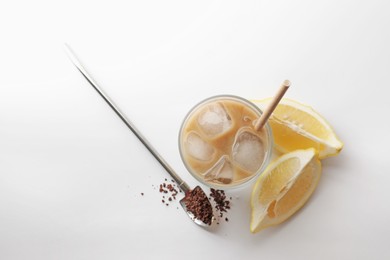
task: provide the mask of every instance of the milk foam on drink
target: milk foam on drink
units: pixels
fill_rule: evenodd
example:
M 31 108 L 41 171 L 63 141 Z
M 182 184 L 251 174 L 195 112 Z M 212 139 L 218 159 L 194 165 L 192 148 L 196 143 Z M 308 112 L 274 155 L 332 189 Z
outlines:
M 248 101 L 239 97 L 233 96 L 217 96 L 205 100 L 193 108 L 185 119 L 181 128 L 179 140 L 180 153 L 184 163 L 187 168 L 194 177 L 206 185 L 214 187 L 232 187 L 244 183 L 258 175 L 265 167 L 268 163 L 272 149 L 272 134 L 268 123 L 260 132 L 254 129 L 255 121 L 261 116 L 261 111 L 254 105 Z

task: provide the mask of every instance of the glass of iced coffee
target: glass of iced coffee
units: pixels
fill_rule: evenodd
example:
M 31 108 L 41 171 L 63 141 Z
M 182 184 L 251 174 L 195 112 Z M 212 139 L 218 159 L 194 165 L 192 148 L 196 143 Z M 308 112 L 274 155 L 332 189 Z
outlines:
M 237 96 L 227 95 L 221 95 L 206 99 L 192 108 L 185 118 L 181 127 L 179 135 L 179 148 L 181 157 L 188 171 L 198 180 L 202 183 L 210 187 L 221 189 L 241 186 L 250 181 L 262 173 L 269 162 L 272 154 L 273 141 L 271 127 L 266 123 L 264 127 L 258 131 L 255 130 L 255 122 L 261 116 L 262 112 L 258 107 L 247 100 Z

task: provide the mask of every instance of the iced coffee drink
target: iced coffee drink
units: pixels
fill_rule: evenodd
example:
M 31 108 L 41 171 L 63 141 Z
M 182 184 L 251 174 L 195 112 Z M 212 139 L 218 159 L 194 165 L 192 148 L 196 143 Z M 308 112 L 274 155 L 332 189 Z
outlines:
M 247 182 L 260 174 L 268 163 L 272 152 L 272 136 L 271 129 L 267 123 L 263 129 L 256 131 L 254 128 L 255 123 L 261 114 L 260 109 L 250 102 L 242 98 L 234 96 L 217 96 L 208 99 L 200 103 L 193 108 L 186 117 L 180 130 L 179 143 L 180 153 L 185 166 L 196 179 L 209 186 L 219 188 L 235 187 Z

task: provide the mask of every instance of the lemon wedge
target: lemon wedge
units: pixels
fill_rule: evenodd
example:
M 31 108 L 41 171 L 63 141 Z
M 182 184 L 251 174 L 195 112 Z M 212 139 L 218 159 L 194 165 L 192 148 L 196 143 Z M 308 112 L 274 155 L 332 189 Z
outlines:
M 328 122 L 314 110 L 310 107 L 299 103 L 290 99 L 282 99 L 276 108 L 268 121 L 273 131 L 275 147 L 278 151 L 284 153 L 300 149 L 315 148 L 318 153 L 319 159 L 323 159 L 327 157 L 337 155 L 343 147 L 343 143 L 339 140 L 334 131 Z M 262 100 L 253 100 L 252 102 L 257 105 L 260 109 L 264 110 L 271 99 L 269 98 Z
M 321 164 L 316 155 L 316 151 L 312 148 L 304 150 L 298 150 L 283 155 L 270 164 L 262 175 L 257 180 L 253 188 L 251 196 L 251 213 L 250 232 L 255 233 L 267 227 L 279 224 L 287 219 L 303 206 L 315 189 L 319 181 L 321 174 Z

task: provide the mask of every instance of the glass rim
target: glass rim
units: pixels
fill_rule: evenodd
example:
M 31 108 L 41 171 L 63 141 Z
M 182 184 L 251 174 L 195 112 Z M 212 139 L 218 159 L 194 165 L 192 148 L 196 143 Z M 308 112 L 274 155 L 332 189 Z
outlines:
M 198 181 L 203 184 L 211 188 L 220 189 L 230 189 L 242 187 L 250 183 L 261 175 L 269 164 L 271 160 L 273 148 L 274 143 L 272 130 L 270 126 L 268 120 L 263 127 L 266 129 L 267 143 L 267 147 L 265 157 L 262 164 L 255 174 L 233 185 L 229 184 L 222 184 L 207 182 L 191 169 L 190 165 L 186 162 L 184 154 L 182 140 L 184 127 L 190 118 L 193 113 L 201 106 L 219 99 L 224 99 L 237 101 L 245 104 L 250 106 L 257 114 L 261 115 L 263 112 L 259 107 L 249 100 L 239 96 L 226 94 L 220 94 L 222 95 L 217 95 L 206 98 L 197 103 L 188 111 L 183 120 L 180 127 L 178 139 L 179 147 L 179 151 L 181 159 L 188 172 Z

